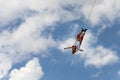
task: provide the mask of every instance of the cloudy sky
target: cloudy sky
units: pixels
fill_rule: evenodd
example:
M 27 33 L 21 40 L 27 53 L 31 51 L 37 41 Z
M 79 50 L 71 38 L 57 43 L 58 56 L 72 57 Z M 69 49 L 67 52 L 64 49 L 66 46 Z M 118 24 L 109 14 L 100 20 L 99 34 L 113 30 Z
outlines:
M 120 0 L 97 0 L 94 8 L 89 18 L 87 18 L 94 0 L 0 0 L 0 80 L 120 80 L 120 51 L 120 12 Z M 82 49 L 84 49 L 84 52 L 78 52 L 74 55 L 71 54 L 71 50 L 64 50 L 64 46 L 65 47 L 73 45 L 76 37 L 76 34 L 79 33 L 82 27 L 89 28 L 85 35 L 84 40 L 81 46 Z

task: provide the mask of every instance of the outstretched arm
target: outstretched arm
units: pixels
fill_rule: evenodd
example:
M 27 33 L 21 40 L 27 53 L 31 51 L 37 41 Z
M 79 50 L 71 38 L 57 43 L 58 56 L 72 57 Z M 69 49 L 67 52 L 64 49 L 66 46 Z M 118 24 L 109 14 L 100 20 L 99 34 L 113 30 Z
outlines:
M 69 49 L 73 47 L 67 47 L 63 49 Z
M 77 50 L 81 51 L 85 51 L 84 50 L 77 48 Z

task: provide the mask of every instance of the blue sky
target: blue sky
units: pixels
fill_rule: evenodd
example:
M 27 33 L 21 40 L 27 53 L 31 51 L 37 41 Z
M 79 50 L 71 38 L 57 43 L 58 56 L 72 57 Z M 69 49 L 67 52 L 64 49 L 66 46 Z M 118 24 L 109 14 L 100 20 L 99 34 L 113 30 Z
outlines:
M 119 0 L 96 0 L 96 4 L 88 20 L 87 21 L 88 14 L 93 3 L 93 0 L 35 0 L 28 0 L 24 1 L 18 0 L 0 0 L 0 58 L 0 80 L 120 80 L 120 65 L 119 61 L 120 57 L 119 51 L 120 53 L 120 26 L 119 28 L 120 22 L 120 9 Z M 64 48 L 73 45 L 77 34 L 79 33 L 82 27 L 88 28 L 81 47 L 85 52 L 78 52 L 73 55 L 70 50 L 64 50 Z

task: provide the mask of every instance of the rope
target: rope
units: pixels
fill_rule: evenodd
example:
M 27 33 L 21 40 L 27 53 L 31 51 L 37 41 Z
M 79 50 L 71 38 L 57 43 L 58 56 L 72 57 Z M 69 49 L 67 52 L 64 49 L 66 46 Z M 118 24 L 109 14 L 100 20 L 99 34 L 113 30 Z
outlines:
M 96 3 L 96 0 L 94 0 L 94 2 L 91 9 L 90 10 L 89 14 L 88 15 L 87 19 L 89 19 L 90 16 Z
M 90 10 L 86 19 L 86 22 L 88 21 L 92 13 L 94 7 L 96 3 L 96 0 L 94 0 L 94 1 Z M 86 24 L 84 25 L 84 28 L 88 28 L 86 27 L 85 26 L 87 26 L 87 24 Z

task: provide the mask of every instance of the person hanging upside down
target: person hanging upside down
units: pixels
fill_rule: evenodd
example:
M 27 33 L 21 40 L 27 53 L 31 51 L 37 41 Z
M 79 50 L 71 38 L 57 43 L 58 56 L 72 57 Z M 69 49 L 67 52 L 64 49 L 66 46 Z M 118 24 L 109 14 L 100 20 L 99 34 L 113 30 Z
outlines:
M 63 49 L 68 49 L 72 48 L 72 54 L 73 54 L 79 50 L 79 51 L 83 51 L 84 50 L 80 49 L 81 44 L 83 40 L 85 33 L 87 30 L 88 29 L 81 28 L 81 32 L 77 35 L 76 40 L 73 46 L 65 48 Z

